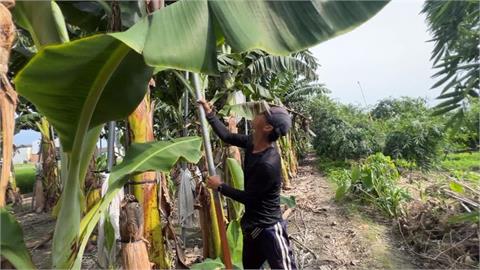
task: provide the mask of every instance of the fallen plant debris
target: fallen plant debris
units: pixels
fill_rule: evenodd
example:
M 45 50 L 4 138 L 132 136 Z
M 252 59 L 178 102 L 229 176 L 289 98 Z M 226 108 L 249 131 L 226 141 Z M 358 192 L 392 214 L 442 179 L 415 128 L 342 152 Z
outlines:
M 407 204 L 405 214 L 398 219 L 398 227 L 401 235 L 410 252 L 426 260 L 425 266 L 437 268 L 478 269 L 479 263 L 479 237 L 480 233 L 478 221 L 480 210 L 477 202 L 479 198 L 477 190 L 469 188 L 459 188 L 466 185 L 456 181 L 448 187 L 444 184 L 432 185 L 426 189 L 427 201 L 415 200 Z M 455 188 L 458 192 L 451 190 Z

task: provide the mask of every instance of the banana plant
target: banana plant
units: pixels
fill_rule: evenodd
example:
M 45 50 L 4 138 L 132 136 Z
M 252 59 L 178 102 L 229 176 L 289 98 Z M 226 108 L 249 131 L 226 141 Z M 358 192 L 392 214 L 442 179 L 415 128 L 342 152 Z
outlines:
M 216 44 L 226 41 L 236 53 L 259 48 L 274 55 L 285 55 L 302 50 L 350 30 L 367 20 L 384 7 L 387 2 L 379 1 L 223 1 L 179 1 L 144 18 L 125 32 L 95 35 L 58 45 L 49 46 L 40 50 L 17 76 L 15 81 L 18 92 L 33 103 L 55 128 L 68 158 L 67 172 L 53 244 L 53 267 L 67 268 L 72 266 L 72 260 L 79 251 L 80 229 L 80 184 L 85 175 L 89 157 L 92 153 L 102 125 L 108 121 L 124 118 L 132 112 L 144 97 L 147 84 L 154 71 L 171 68 L 209 74 L 217 73 Z
M 52 209 L 56 202 L 58 198 L 61 191 L 60 183 L 58 177 L 58 171 L 56 161 L 56 155 L 55 144 L 52 132 L 49 123 L 43 116 L 37 124 L 38 129 L 41 134 L 41 145 L 42 173 L 43 175 L 42 184 L 45 189 L 45 193 L 39 195 L 46 201 L 44 206 L 47 209 Z
M 82 218 L 80 226 L 80 237 L 79 242 L 81 243 L 77 253 L 73 255 L 75 260 L 73 267 L 77 269 L 80 268 L 82 256 L 90 235 L 93 231 L 101 215 L 106 209 L 116 194 L 127 182 L 130 177 L 138 173 L 154 170 L 162 172 L 169 172 L 178 161 L 180 159 L 192 163 L 197 163 L 201 157 L 201 138 L 197 137 L 186 137 L 168 141 L 164 141 L 133 144 L 128 149 L 124 159 L 121 163 L 113 168 L 109 180 L 109 187 L 106 194 L 99 203 L 98 203 Z
M 28 31 L 37 50 L 49 45 L 62 43 L 70 41 L 62 12 L 56 2 L 52 1 L 42 1 L 34 5 L 27 2 L 18 2 L 13 12 L 16 23 L 22 28 Z M 60 189 L 57 177 L 57 171 L 55 159 L 55 150 L 54 139 L 51 135 L 51 128 L 50 124 L 44 116 L 36 123 L 41 134 L 42 140 L 42 158 L 44 183 L 46 186 L 46 194 L 36 195 L 46 197 L 47 203 L 46 207 L 50 209 L 55 205 Z
M 148 184 L 142 184 L 132 185 L 133 193 L 143 208 L 144 218 L 144 234 L 146 239 L 150 242 L 149 255 L 150 260 L 162 269 L 166 269 L 170 268 L 170 261 L 168 257 L 168 253 L 164 245 L 164 237 L 162 231 L 162 225 L 159 208 L 162 202 L 158 200 L 158 189 L 163 187 L 156 184 L 157 174 L 154 170 L 133 176 L 133 180 L 137 182 L 148 181 L 153 182 Z M 132 142 L 139 143 L 149 142 L 154 140 L 153 127 L 153 105 L 150 98 L 150 93 L 148 90 L 146 95 L 134 112 L 128 116 L 128 127 Z

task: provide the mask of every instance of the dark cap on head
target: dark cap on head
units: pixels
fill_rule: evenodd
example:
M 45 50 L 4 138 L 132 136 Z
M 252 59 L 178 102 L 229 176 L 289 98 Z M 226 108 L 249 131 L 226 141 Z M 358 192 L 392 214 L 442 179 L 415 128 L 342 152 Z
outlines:
M 281 136 L 286 135 L 292 124 L 290 116 L 286 109 L 282 107 L 278 107 L 270 107 L 270 109 L 264 113 L 267 121 L 273 128 L 270 138 L 271 141 L 275 141 Z

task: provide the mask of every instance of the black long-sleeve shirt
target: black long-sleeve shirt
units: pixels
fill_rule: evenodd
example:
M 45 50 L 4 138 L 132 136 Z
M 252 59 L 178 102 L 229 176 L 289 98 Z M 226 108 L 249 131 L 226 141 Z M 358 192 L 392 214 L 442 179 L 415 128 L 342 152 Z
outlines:
M 242 226 L 246 231 L 258 227 L 264 228 L 272 225 L 281 220 L 280 198 L 281 178 L 281 160 L 278 152 L 273 145 L 262 152 L 256 153 L 252 153 L 253 149 L 252 136 L 240 134 L 230 133 L 225 126 L 214 113 L 207 114 L 207 119 L 216 134 L 225 142 L 232 145 L 245 148 L 245 154 L 243 170 L 244 172 L 244 190 L 239 190 L 222 183 L 221 190 L 222 194 L 235 200 L 245 205 L 245 212 L 241 222 Z

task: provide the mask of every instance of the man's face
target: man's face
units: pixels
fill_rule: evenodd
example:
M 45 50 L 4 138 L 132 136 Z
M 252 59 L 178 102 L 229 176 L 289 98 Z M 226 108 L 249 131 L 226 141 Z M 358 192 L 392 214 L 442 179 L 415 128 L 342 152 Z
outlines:
M 273 127 L 268 123 L 264 114 L 257 114 L 253 120 L 252 122 L 252 126 L 254 133 L 254 134 L 262 136 L 262 137 L 268 134 L 272 131 Z

